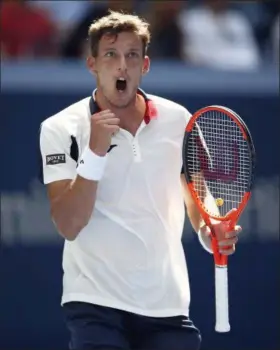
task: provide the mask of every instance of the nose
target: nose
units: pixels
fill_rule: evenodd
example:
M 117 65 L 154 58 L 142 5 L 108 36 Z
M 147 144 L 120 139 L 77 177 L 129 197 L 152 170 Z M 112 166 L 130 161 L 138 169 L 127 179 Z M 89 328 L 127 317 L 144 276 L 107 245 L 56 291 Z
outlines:
M 120 58 L 118 64 L 119 65 L 118 70 L 121 72 L 126 72 L 127 70 L 127 68 L 126 59 L 124 55 L 120 56 Z

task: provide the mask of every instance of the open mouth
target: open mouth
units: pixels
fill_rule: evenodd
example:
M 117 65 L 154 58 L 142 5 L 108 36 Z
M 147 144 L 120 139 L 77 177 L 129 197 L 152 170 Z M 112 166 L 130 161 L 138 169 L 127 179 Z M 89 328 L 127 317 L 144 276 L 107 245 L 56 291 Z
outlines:
M 126 89 L 127 83 L 125 79 L 123 78 L 118 78 L 116 82 L 116 89 L 120 92 L 124 92 Z

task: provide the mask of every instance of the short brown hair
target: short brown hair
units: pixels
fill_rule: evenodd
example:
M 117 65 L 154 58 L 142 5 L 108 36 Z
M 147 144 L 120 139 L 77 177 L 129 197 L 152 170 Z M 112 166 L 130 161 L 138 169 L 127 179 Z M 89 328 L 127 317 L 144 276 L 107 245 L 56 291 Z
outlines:
M 109 11 L 108 15 L 101 18 L 92 23 L 89 28 L 88 35 L 90 50 L 92 56 L 96 57 L 98 53 L 98 47 L 100 39 L 105 35 L 110 35 L 117 37 L 118 34 L 122 32 L 132 32 L 139 36 L 142 40 L 143 46 L 143 57 L 147 52 L 148 46 L 150 42 L 150 38 L 149 25 L 147 22 L 136 15 L 128 14 L 120 12 L 113 11 Z

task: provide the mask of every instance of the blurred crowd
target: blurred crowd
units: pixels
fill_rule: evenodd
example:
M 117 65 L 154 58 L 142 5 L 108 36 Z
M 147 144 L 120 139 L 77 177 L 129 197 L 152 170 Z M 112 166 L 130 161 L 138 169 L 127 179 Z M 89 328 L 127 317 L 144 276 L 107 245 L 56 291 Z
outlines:
M 87 50 L 87 34 L 89 26 L 93 21 L 108 13 L 108 9 L 117 10 L 138 14 L 149 22 L 152 33 L 152 42 L 149 49 L 149 54 L 151 58 L 163 60 L 179 60 L 191 65 L 218 69 L 243 70 L 256 69 L 264 64 L 279 63 L 279 35 L 280 1 L 254 1 L 202 0 L 174 1 L 123 0 L 53 1 L 27 0 L 1 0 L 1 26 L 0 30 L 1 50 L 1 56 L 2 60 L 29 59 L 80 59 L 86 56 Z

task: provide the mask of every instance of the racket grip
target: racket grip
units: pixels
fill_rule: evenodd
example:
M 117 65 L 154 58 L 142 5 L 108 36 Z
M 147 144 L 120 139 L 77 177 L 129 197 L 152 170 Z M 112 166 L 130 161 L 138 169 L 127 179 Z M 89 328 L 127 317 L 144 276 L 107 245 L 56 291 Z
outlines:
M 219 266 L 215 265 L 215 292 L 216 314 L 216 323 L 215 328 L 216 332 L 224 333 L 225 332 L 230 332 L 229 315 L 228 292 L 228 271 L 227 266 Z

